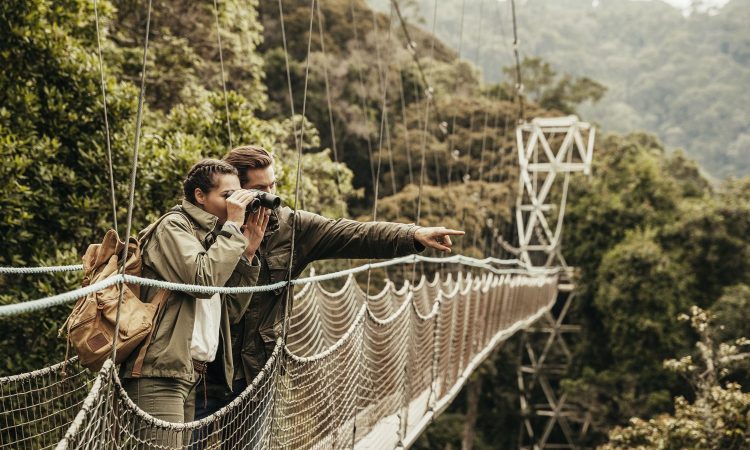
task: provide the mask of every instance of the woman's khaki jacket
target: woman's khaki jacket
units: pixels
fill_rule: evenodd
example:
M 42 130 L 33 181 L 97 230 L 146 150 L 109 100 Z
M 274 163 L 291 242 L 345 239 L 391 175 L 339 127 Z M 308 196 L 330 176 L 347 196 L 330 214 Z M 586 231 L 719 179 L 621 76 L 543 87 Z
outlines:
M 243 256 L 248 241 L 234 225 L 218 226 L 217 217 L 184 200 L 181 205 L 172 209 L 181 213 L 171 214 L 162 221 L 144 247 L 142 255 L 144 277 L 179 283 L 206 286 L 254 286 L 258 280 L 259 264 L 256 257 L 252 263 Z M 152 338 L 143 344 L 147 346 L 140 373 L 133 374 L 134 361 L 142 348 L 137 348 L 123 364 L 122 372 L 124 377 L 164 377 L 196 381 L 190 349 L 195 316 L 195 297 L 190 293 L 171 291 L 158 317 Z M 252 294 L 222 294 L 222 313 L 220 329 L 220 344 L 215 361 L 223 360 L 224 381 L 230 388 L 233 370 L 232 351 L 230 345 L 230 324 L 238 321 L 243 315 L 251 300 Z M 141 292 L 141 299 L 153 299 L 158 288 L 144 288 Z

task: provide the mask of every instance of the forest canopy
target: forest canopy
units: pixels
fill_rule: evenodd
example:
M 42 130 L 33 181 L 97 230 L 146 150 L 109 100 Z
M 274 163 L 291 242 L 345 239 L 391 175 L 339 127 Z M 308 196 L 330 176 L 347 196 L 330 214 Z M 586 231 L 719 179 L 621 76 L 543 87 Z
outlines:
M 588 77 L 607 87 L 607 92 L 599 102 L 582 104 L 578 109 L 584 117 L 601 125 L 605 131 L 622 132 L 642 130 L 656 134 L 668 149 L 681 148 L 713 178 L 742 177 L 750 173 L 750 62 L 750 0 L 730 0 L 721 8 L 704 8 L 697 2 L 692 14 L 686 17 L 682 11 L 661 1 L 587 0 L 529 0 L 517 3 L 518 34 L 522 59 L 543 58 L 554 71 L 579 77 Z M 510 1 L 467 0 L 463 1 L 439 2 L 436 33 L 450 48 L 457 49 L 461 43 L 463 57 L 477 64 L 488 81 L 497 82 L 503 78 L 499 68 L 513 65 Z M 432 19 L 433 0 L 412 0 L 406 11 L 426 24 Z M 370 0 L 379 8 L 387 10 L 387 0 Z

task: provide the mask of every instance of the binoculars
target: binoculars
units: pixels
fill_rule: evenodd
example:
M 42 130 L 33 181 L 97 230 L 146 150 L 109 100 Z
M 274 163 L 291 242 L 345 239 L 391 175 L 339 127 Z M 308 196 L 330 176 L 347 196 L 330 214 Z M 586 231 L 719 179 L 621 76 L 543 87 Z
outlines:
M 281 197 L 259 190 L 251 189 L 250 191 L 257 196 L 246 206 L 244 221 L 243 223 L 246 222 L 249 215 L 257 212 L 262 207 L 270 209 L 274 209 L 280 206 L 281 202 Z M 227 191 L 223 197 L 227 198 L 232 195 L 234 191 Z
M 243 223 L 247 223 L 247 220 L 250 215 L 255 213 L 262 207 L 273 209 L 279 207 L 281 203 L 281 197 L 262 191 L 251 189 L 250 191 L 257 195 L 246 207 L 244 219 Z
M 270 209 L 274 209 L 280 206 L 281 202 L 281 197 L 262 191 L 251 189 L 250 191 L 256 194 L 256 198 L 255 198 L 247 205 L 246 210 L 246 217 L 250 214 L 258 211 L 260 207 L 264 207 Z

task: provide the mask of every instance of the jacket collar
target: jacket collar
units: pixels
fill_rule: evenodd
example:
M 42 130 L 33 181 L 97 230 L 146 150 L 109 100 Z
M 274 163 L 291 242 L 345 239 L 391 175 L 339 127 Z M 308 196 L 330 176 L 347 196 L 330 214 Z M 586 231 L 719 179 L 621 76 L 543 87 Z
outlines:
M 183 210 L 194 222 L 201 229 L 206 232 L 211 232 L 216 229 L 218 222 L 218 218 L 186 200 L 183 200 L 181 204 Z

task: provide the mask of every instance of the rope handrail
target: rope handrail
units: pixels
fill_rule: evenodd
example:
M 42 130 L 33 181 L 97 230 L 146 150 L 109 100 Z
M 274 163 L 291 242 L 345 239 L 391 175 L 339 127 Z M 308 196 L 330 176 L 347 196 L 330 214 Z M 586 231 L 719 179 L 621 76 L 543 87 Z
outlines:
M 129 275 L 122 275 L 118 274 L 88 286 L 52 296 L 20 303 L 0 306 L 0 317 L 10 316 L 39 310 L 68 303 L 99 290 L 122 282 L 172 290 L 202 294 L 232 294 L 264 292 L 282 288 L 288 284 L 297 285 L 330 280 L 374 269 L 401 264 L 407 264 L 420 262 L 457 264 L 484 269 L 497 274 L 509 274 L 534 276 L 547 275 L 554 275 L 560 272 L 561 268 L 509 268 L 501 269 L 493 266 L 482 260 L 460 255 L 455 255 L 447 258 L 429 257 L 418 255 L 411 255 L 375 263 L 369 263 L 353 268 L 327 274 L 318 275 L 297 279 L 290 282 L 282 281 L 272 284 L 259 286 L 237 287 L 219 287 L 177 283 L 145 278 Z
M 79 298 L 98 291 L 104 288 L 118 284 L 124 280 L 123 275 L 117 274 L 101 281 L 82 288 L 80 288 L 60 294 L 39 299 L 18 303 L 0 306 L 0 317 L 6 317 L 35 311 L 65 304 L 74 301 Z
M 0 385 L 24 381 L 39 377 L 47 374 L 64 370 L 66 367 L 74 365 L 78 360 L 78 356 L 76 355 L 68 359 L 46 367 L 29 372 L 19 374 L 0 377 Z
M 76 265 L 44 266 L 28 266 L 24 267 L 8 266 L 0 266 L 0 274 L 40 274 L 83 270 L 83 264 L 78 264 Z
M 61 272 L 69 272 L 83 270 L 83 264 L 77 264 L 75 265 L 43 266 L 0 266 L 0 274 L 41 274 Z M 501 259 L 493 257 L 487 257 L 482 259 L 476 259 L 476 261 L 489 264 L 494 264 L 510 266 L 511 265 L 516 265 L 523 268 L 537 268 L 519 259 Z M 340 272 L 333 272 L 329 274 L 320 275 L 320 277 L 330 277 L 337 278 L 339 273 L 344 273 L 345 271 Z M 374 263 L 373 268 L 378 268 L 380 263 Z M 450 257 L 446 258 L 441 258 L 441 263 Z M 321 278 L 320 281 L 325 280 L 331 278 Z M 406 259 L 412 256 L 407 256 Z M 357 268 L 347 269 L 352 270 Z
M 39 274 L 83 270 L 83 264 L 76 265 L 46 266 L 28 266 L 24 267 L 8 266 L 0 266 L 0 274 Z M 485 264 L 495 264 L 509 266 L 515 265 L 524 268 L 528 268 L 538 270 L 539 268 L 531 265 L 519 259 L 501 259 L 493 257 L 488 257 L 481 259 L 463 257 Z M 343 274 L 356 273 L 367 269 L 367 265 L 364 265 L 365 269 L 357 267 L 327 274 L 319 275 L 316 281 L 322 281 L 337 278 Z M 451 258 L 462 255 L 454 255 L 450 257 L 439 258 L 440 261 L 429 260 L 424 262 L 449 262 Z M 383 262 L 378 263 L 372 263 L 371 268 L 378 268 L 383 267 Z M 407 260 L 413 257 L 413 255 L 402 257 L 394 259 L 396 260 Z M 428 258 L 421 256 L 416 256 L 419 258 Z

